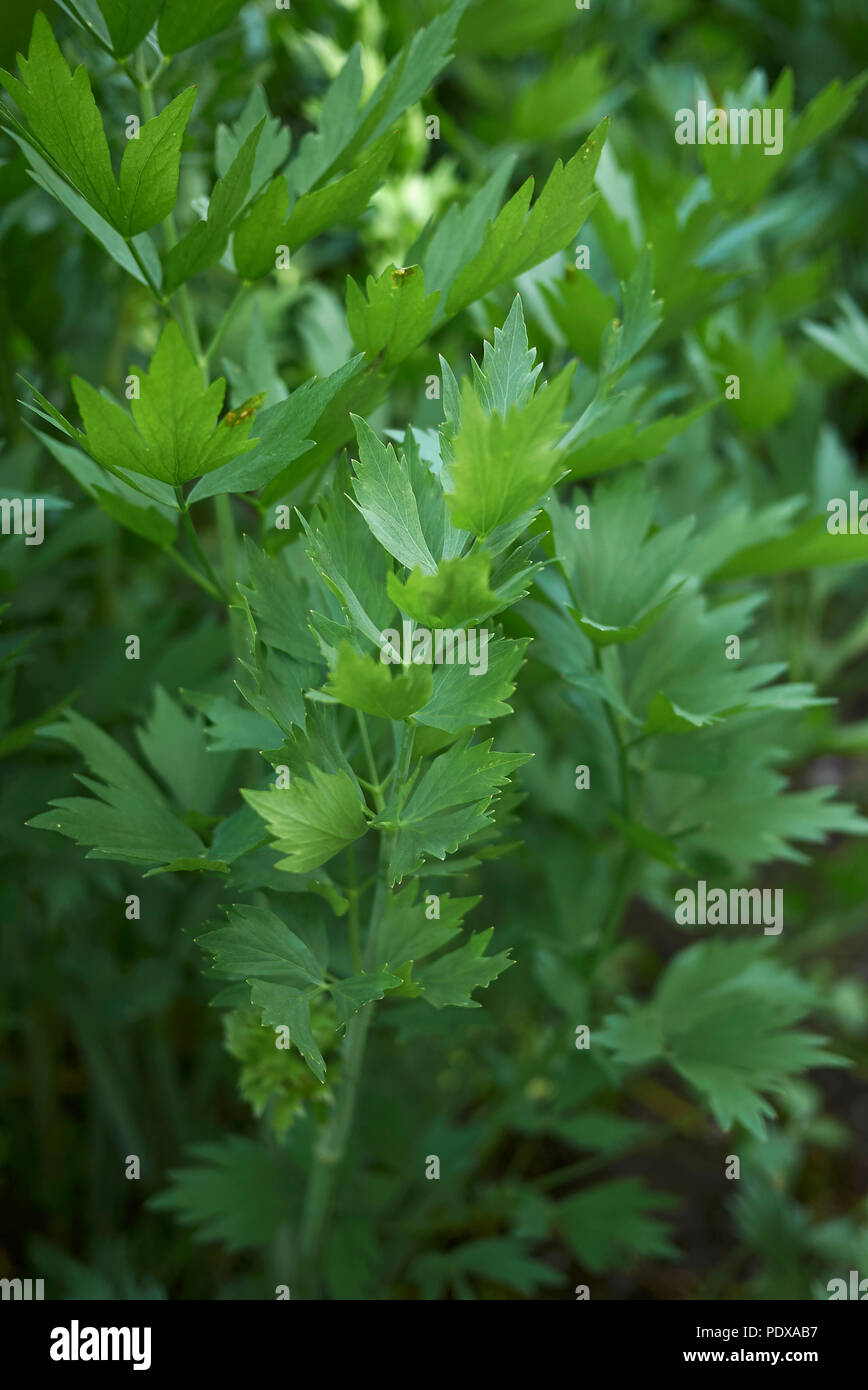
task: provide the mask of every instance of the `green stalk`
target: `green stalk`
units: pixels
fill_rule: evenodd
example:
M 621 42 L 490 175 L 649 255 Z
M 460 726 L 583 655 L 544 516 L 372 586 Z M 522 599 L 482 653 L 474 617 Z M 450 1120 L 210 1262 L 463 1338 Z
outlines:
M 342 1071 L 336 1103 L 330 1120 L 314 1146 L 314 1159 L 305 1200 L 301 1231 L 301 1261 L 306 1294 L 315 1296 L 320 1284 L 318 1267 L 338 1168 L 343 1158 L 355 1111 L 367 1040 L 375 1006 L 371 1002 L 349 1020 L 344 1048 Z M 387 873 L 397 832 L 391 831 L 381 836 L 376 886 L 370 916 L 364 956 L 365 969 L 376 967 L 379 930 L 387 894 Z M 401 731 L 401 740 L 395 764 L 396 786 L 405 780 L 412 754 L 413 729 L 405 723 Z

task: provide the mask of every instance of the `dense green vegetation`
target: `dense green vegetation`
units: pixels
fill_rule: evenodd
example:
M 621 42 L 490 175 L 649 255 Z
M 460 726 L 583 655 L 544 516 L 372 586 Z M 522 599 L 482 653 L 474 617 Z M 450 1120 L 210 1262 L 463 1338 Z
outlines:
M 302 0 L 295 3 L 61 0 L 44 8 L 11 0 L 3 38 L 0 119 L 0 755 L 3 759 L 0 1000 L 11 1045 L 2 1066 L 4 1220 L 0 1273 L 44 1277 L 49 1298 L 575 1299 L 825 1298 L 828 1280 L 868 1266 L 864 1085 L 868 1071 L 866 590 L 859 499 L 868 371 L 864 23 L 857 3 L 570 0 Z M 767 907 L 751 921 L 688 915 L 686 891 Z M 722 110 L 716 141 L 681 143 L 681 111 Z

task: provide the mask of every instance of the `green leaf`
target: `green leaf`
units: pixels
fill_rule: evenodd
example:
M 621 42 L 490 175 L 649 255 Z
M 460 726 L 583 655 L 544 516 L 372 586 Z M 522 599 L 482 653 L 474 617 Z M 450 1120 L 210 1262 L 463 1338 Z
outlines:
M 505 418 L 512 406 L 525 407 L 534 395 L 537 378 L 542 368 L 542 363 L 534 365 L 537 350 L 529 348 L 521 298 L 517 293 L 502 328 L 494 328 L 493 341 L 484 343 L 482 368 L 471 358 L 476 393 L 489 414 L 498 413 Z
M 326 1070 L 325 1063 L 314 1036 L 310 1016 L 310 1003 L 315 991 L 303 991 L 290 985 L 259 980 L 251 980 L 251 1001 L 256 1008 L 260 1009 L 263 1026 L 279 1027 L 283 1026 L 289 1029 L 290 1040 L 318 1080 L 324 1083 Z
M 122 268 L 141 284 L 148 285 L 150 274 L 152 286 L 160 286 L 160 264 L 151 240 L 144 234 L 137 238 L 137 249 L 143 262 L 148 268 L 147 275 L 135 258 L 130 247 L 119 232 L 111 225 L 32 148 L 13 132 L 12 137 L 22 148 L 32 168 L 29 172 L 32 180 L 67 209 Z
M 282 243 L 288 196 L 285 177 L 281 176 L 274 179 L 267 189 L 253 204 L 235 230 L 233 244 L 233 258 L 237 272 L 243 280 L 254 281 L 263 277 L 275 269 L 277 247 Z
M 198 715 L 191 716 L 158 685 L 155 690 L 153 711 L 147 723 L 137 731 L 137 740 L 145 756 L 179 803 L 185 810 L 208 814 L 212 813 L 232 765 L 232 759 L 208 750 L 204 737 L 204 720 Z
M 255 978 L 300 989 L 324 985 L 325 979 L 322 966 L 308 945 L 269 909 L 247 905 L 235 905 L 227 910 L 228 925 L 208 932 L 197 939 L 201 948 L 214 956 L 213 967 L 214 973 L 224 978 L 243 981 Z
M 343 66 L 326 93 L 320 112 L 317 131 L 306 134 L 301 141 L 297 152 L 287 169 L 287 177 L 290 191 L 298 196 L 310 189 L 326 175 L 337 162 L 358 127 L 358 115 L 363 83 L 360 45 L 356 44 L 351 50 Z
M 120 59 L 130 54 L 146 36 L 155 22 L 163 6 L 163 0 L 99 0 L 99 7 L 105 20 L 115 55 Z
M 383 368 L 389 369 L 404 360 L 430 333 L 439 300 L 439 291 L 426 297 L 423 273 L 418 265 L 400 269 L 390 264 L 376 280 L 370 275 L 366 283 L 366 297 L 351 278 L 347 276 L 347 319 L 355 346 L 372 359 L 384 351 Z
M 103 124 L 93 96 L 89 76 L 83 64 L 71 73 L 44 15 L 39 11 L 35 17 L 27 60 L 19 56 L 19 66 L 23 83 L 0 71 L 0 79 L 26 117 L 33 133 L 43 149 L 95 211 L 112 226 L 118 226 L 119 199 Z
M 330 673 L 328 682 L 324 688 L 325 693 L 347 706 L 377 717 L 392 720 L 403 720 L 425 705 L 432 693 L 432 676 L 429 667 L 415 665 L 393 676 L 388 665 L 375 658 L 360 655 L 345 641 L 340 647 L 336 666 Z
M 246 0 L 211 0 L 207 6 L 190 5 L 189 0 L 164 0 L 158 31 L 159 44 L 164 53 L 175 54 L 218 33 L 229 25 Z
M 597 645 L 634 640 L 657 621 L 680 587 L 676 577 L 687 551 L 693 519 L 689 517 L 651 533 L 653 501 L 640 472 L 632 472 L 595 488 L 589 529 L 576 529 L 571 511 L 559 506 L 552 508 L 555 544 L 575 601 L 574 615 L 582 631 Z M 573 498 L 588 506 L 588 497 L 578 489 Z
M 487 827 L 493 814 L 493 802 L 511 772 L 528 760 L 527 755 L 492 752 L 492 740 L 471 746 L 460 741 L 438 757 L 420 774 L 420 770 L 403 786 L 393 790 L 386 808 L 372 823 L 397 832 L 389 866 L 389 880 L 392 885 L 420 868 L 427 858 L 443 859 L 473 834 Z
M 488 224 L 480 250 L 460 272 L 451 287 L 446 304 L 446 314 L 451 316 L 502 283 L 530 269 L 563 248 L 577 232 L 596 203 L 598 196 L 590 191 L 608 128 L 606 119 L 594 130 L 580 150 L 565 166 L 558 160 L 534 205 L 530 208 L 534 180 L 530 177 L 505 206 L 494 221 Z
M 314 447 L 314 441 L 308 437 L 315 429 L 329 403 L 360 370 L 364 358 L 359 354 L 325 378 L 310 377 L 287 398 L 261 411 L 256 418 L 257 438 L 248 452 L 202 478 L 191 491 L 189 499 L 191 503 L 226 492 L 242 493 L 261 489 L 285 470 L 288 464 Z
M 378 937 L 379 954 L 387 967 L 393 970 L 410 962 L 419 961 L 439 950 L 459 933 L 464 917 L 481 901 L 481 897 L 453 898 L 448 894 L 437 895 L 436 904 L 436 918 L 428 914 L 435 910 L 427 897 L 416 903 L 420 884 L 415 880 L 411 880 L 405 887 L 387 897 Z
M 468 555 L 442 560 L 433 574 L 414 568 L 403 583 L 392 573 L 387 576 L 387 591 L 396 605 L 418 622 L 430 628 L 451 627 L 488 616 L 505 606 L 506 599 L 489 586 L 492 559 L 488 552 L 480 550 Z
M 209 203 L 207 218 L 190 229 L 169 251 L 165 264 L 164 291 L 168 296 L 193 276 L 206 269 L 220 258 L 226 248 L 230 235 L 239 221 L 248 197 L 259 141 L 266 124 L 264 116 L 247 137 L 224 177 L 215 184 Z
M 569 447 L 570 441 L 565 442 L 563 462 L 564 471 L 577 479 L 616 469 L 625 465 L 654 459 L 664 453 L 669 443 L 688 429 L 715 404 L 710 402 L 702 404 L 684 415 L 668 414 L 644 427 L 635 421 L 607 430 L 605 412 L 601 417 L 596 428 L 581 437 L 577 447 Z
M 784 535 L 739 550 L 713 573 L 712 578 L 718 580 L 779 574 L 822 567 L 863 563 L 868 559 L 868 536 L 853 532 L 834 534 L 828 531 L 828 515 L 811 518 Z
M 656 297 L 653 285 L 653 261 L 650 247 L 646 247 L 639 254 L 629 280 L 622 287 L 623 321 L 616 320 L 611 324 L 602 344 L 601 371 L 611 382 L 617 379 L 660 326 L 663 314 L 663 303 Z
M 353 1015 L 372 1001 L 382 999 L 387 991 L 397 988 L 401 983 L 399 977 L 383 970 L 363 974 L 329 983 L 329 989 L 336 1006 L 339 1025 L 344 1026 Z
M 583 1190 L 557 1206 L 558 1220 L 567 1241 L 577 1259 L 594 1274 L 607 1269 L 621 1269 L 626 1260 L 634 1262 L 642 1258 L 665 1260 L 678 1258 L 678 1252 L 671 1240 L 667 1225 L 653 1213 L 679 1205 L 675 1197 L 648 1189 L 640 1178 L 616 1178 Z
M 390 163 L 397 144 L 397 131 L 379 141 L 366 158 L 357 168 L 325 186 L 302 195 L 293 207 L 281 237 L 293 251 L 332 226 L 354 222 L 366 210 Z
M 137 137 L 129 140 L 122 160 L 119 180 L 121 229 L 126 237 L 133 237 L 162 221 L 174 208 L 178 185 L 182 138 L 196 98 L 196 87 L 190 87 L 180 94 L 159 114 L 142 126 Z
M 359 458 L 354 462 L 355 472 L 353 483 L 359 509 L 371 530 L 386 550 L 408 568 L 418 567 L 428 574 L 436 573 L 437 566 L 423 534 L 418 509 L 405 458 L 400 463 L 391 444 L 383 445 L 376 434 L 363 419 L 352 416 L 359 446 Z
M 252 446 L 247 438 L 252 423 L 249 419 L 232 428 L 216 424 L 225 393 L 225 379 L 220 378 L 204 389 L 200 370 L 177 325 L 172 320 L 165 326 L 148 372 L 139 376 L 139 397 L 131 400 L 132 419 L 120 406 L 99 393 L 78 377 L 72 378 L 72 387 L 86 430 L 84 443 L 93 458 L 110 470 L 128 470 L 178 487 L 191 478 L 214 470 Z
M 91 848 L 87 858 L 114 859 L 134 864 L 167 865 L 179 860 L 190 860 L 201 866 L 204 847 L 198 836 L 173 813 L 156 785 L 115 741 L 83 716 L 66 709 L 63 722 L 42 727 L 39 734 L 66 742 L 83 755 L 90 771 L 99 781 L 81 775 L 77 777 L 94 797 L 60 798 L 50 803 L 52 808 L 27 822 L 33 827 L 54 830 Z
M 225 177 L 247 138 L 264 119 L 264 123 L 257 146 L 250 188 L 260 190 L 285 162 L 289 152 L 291 141 L 290 131 L 279 118 L 272 116 L 264 90 L 261 85 L 254 86 L 239 117 L 231 126 L 218 123 L 215 140 L 215 163 L 219 177 Z
M 762 943 L 700 942 L 680 952 L 667 967 L 651 1002 L 643 1006 L 626 1000 L 620 1013 L 609 1016 L 597 1040 L 628 1067 L 643 1066 L 662 1058 L 703 1095 L 717 1123 L 726 1131 L 737 1121 L 762 1140 L 765 1136 L 765 1119 L 775 1114 L 764 1094 L 784 1091 L 792 1078 L 811 1068 L 847 1064 L 825 1050 L 823 1038 L 798 1031 L 793 1026 L 815 1006 L 815 990 L 790 971 L 769 958 Z
M 33 434 L 105 513 L 124 526 L 162 548 L 173 545 L 177 537 L 177 505 L 173 496 L 171 504 L 145 501 L 142 494 L 123 480 L 100 469 L 87 454 L 34 429 Z
M 445 319 L 448 292 L 460 271 L 478 252 L 481 247 L 487 222 L 494 218 L 506 189 L 516 157 L 510 156 L 501 161 L 485 183 L 462 209 L 454 202 L 429 235 L 424 233 L 407 258 L 412 261 L 418 250 L 427 286 L 435 286 L 441 297 L 436 317 L 438 321 Z
M 488 986 L 498 975 L 515 963 L 506 951 L 494 956 L 486 956 L 485 951 L 493 933 L 494 927 L 471 936 L 464 945 L 449 952 L 417 971 L 416 979 L 423 992 L 422 997 L 436 1009 L 451 1006 L 470 1008 L 481 1006 L 471 996 L 475 989 Z
M 478 728 L 491 720 L 512 713 L 512 707 L 505 702 L 514 691 L 517 672 L 522 663 L 529 639 L 512 640 L 500 638 L 488 643 L 483 663 L 477 651 L 477 666 L 441 665 L 435 669 L 433 691 L 429 700 L 416 710 L 414 717 L 418 723 L 456 733 L 468 728 Z
M 295 873 L 303 873 L 321 866 L 342 849 L 365 834 L 367 827 L 362 801 L 349 775 L 344 770 L 329 774 L 311 765 L 305 779 L 294 779 L 290 787 L 261 792 L 241 789 L 245 800 L 265 821 L 274 840 L 274 847 L 284 855 L 277 866 Z
M 462 388 L 460 429 L 453 442 L 454 460 L 450 466 L 452 490 L 446 494 L 453 524 L 484 538 L 498 527 L 515 520 L 541 502 L 546 492 L 564 472 L 564 458 L 554 447 L 564 428 L 561 422 L 575 366 L 570 364 L 524 406 L 513 405 L 505 416 L 489 413 L 467 380 Z
M 191 1146 L 190 1152 L 199 1162 L 170 1172 L 171 1187 L 150 1199 L 149 1205 L 153 1210 L 172 1212 L 182 1224 L 196 1229 L 196 1239 L 202 1242 L 218 1242 L 233 1251 L 266 1245 L 292 1211 L 298 1178 L 287 1165 L 283 1154 L 254 1140 L 235 1135 L 213 1142 Z
M 868 319 L 849 295 L 841 295 L 838 300 L 843 312 L 832 327 L 808 321 L 804 322 L 802 328 L 817 343 L 862 376 L 868 378 Z

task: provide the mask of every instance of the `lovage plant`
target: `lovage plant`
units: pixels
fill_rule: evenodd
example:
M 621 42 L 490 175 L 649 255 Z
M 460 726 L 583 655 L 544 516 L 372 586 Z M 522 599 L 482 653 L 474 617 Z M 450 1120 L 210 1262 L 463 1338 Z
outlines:
M 780 112 L 781 149 L 676 141 L 664 69 L 646 72 L 634 122 L 627 73 L 610 73 L 611 49 L 588 19 L 588 50 L 553 58 L 547 48 L 585 16 L 508 3 L 494 39 L 491 4 L 457 0 L 408 33 L 387 63 L 375 39 L 393 7 L 359 6 L 359 38 L 278 5 L 65 4 L 62 30 L 38 13 L 0 120 L 29 182 L 57 204 L 127 311 L 102 373 L 92 359 L 27 377 L 27 435 L 76 483 L 113 536 L 123 527 L 142 562 L 137 603 L 116 613 L 107 679 L 125 687 L 123 721 L 137 708 L 136 747 L 76 709 L 73 691 L 13 736 L 10 748 L 70 746 L 86 795 L 50 794 L 28 821 L 136 874 L 103 880 L 134 924 L 167 905 L 199 949 L 248 1117 L 204 1120 L 185 1164 L 160 1181 L 142 1221 L 173 1213 L 200 1238 L 257 1255 L 229 1287 L 239 1296 L 368 1297 L 581 1296 L 625 1263 L 665 1268 L 681 1254 L 676 1197 L 641 1159 L 666 1144 L 745 1184 L 733 1216 L 749 1251 L 749 1206 L 782 1189 L 769 1153 L 787 1148 L 787 1201 L 806 1254 L 795 1284 L 771 1269 L 748 1292 L 796 1296 L 866 1238 L 854 1212 L 818 1235 L 798 1205 L 797 1172 L 820 1102 L 805 1073 L 864 1061 L 802 1022 L 829 1007 L 822 971 L 790 945 L 790 927 L 809 917 L 806 887 L 758 874 L 804 860 L 799 846 L 866 832 L 868 822 L 825 782 L 792 787 L 786 768 L 849 745 L 831 718 L 833 678 L 866 648 L 847 577 L 868 557 L 864 538 L 825 529 L 823 487 L 853 481 L 853 463 L 827 418 L 819 351 L 865 373 L 857 306 L 836 330 L 810 321 L 794 340 L 793 321 L 825 294 L 820 213 L 791 226 L 820 141 L 853 115 L 862 80 L 829 83 L 795 115 L 792 76 L 746 75 L 728 107 Z M 321 62 L 332 81 L 286 123 L 259 82 L 282 45 L 308 82 Z M 789 421 L 801 411 L 816 470 L 792 483 L 783 466 Z M 160 665 L 159 607 L 179 596 L 197 617 Z M 519 87 L 502 151 L 490 130 L 503 57 Z M 182 1082 L 159 1029 L 154 1056 L 178 1120 Z M 115 1136 L 137 1157 L 141 1122 L 122 1102 Z M 430 90 L 452 82 L 466 116 L 464 131 Z M 240 35 L 262 71 L 226 73 Z M 83 1009 L 74 1018 L 90 1060 L 104 1055 Z M 830 601 L 845 615 L 829 648 L 818 637 Z M 525 74 L 514 56 L 530 40 L 544 70 Z M 172 977 L 149 1010 L 160 1018 L 178 984 Z M 418 172 L 440 140 L 456 153 Z M 512 180 L 516 156 L 543 176 Z M 124 1091 L 97 1059 L 108 1097 Z M 763 602 L 772 576 L 775 623 Z M 797 572 L 797 598 L 778 578 Z

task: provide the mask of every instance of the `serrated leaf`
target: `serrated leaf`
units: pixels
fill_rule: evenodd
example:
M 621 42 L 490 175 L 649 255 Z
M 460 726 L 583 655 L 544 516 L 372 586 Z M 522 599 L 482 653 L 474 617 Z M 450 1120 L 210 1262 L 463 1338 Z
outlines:
M 75 376 L 71 384 L 85 427 L 85 444 L 94 459 L 110 470 L 124 469 L 176 486 L 192 478 L 215 469 L 252 446 L 247 439 L 252 421 L 247 420 L 233 428 L 216 424 L 225 393 L 225 379 L 220 378 L 205 389 L 199 369 L 177 325 L 172 320 L 165 326 L 148 372 L 139 376 L 139 396 L 131 401 L 132 418 L 120 407 Z
M 245 980 L 255 978 L 300 989 L 323 985 L 325 981 L 322 966 L 309 946 L 269 909 L 248 905 L 236 905 L 226 910 L 228 925 L 209 931 L 197 939 L 202 948 L 214 957 L 213 972 L 226 979 Z
M 417 504 L 405 459 L 399 461 L 391 444 L 385 446 L 368 424 L 358 417 L 352 416 L 359 447 L 359 458 L 354 461 L 355 473 L 353 484 L 359 509 L 371 530 L 386 550 L 408 568 L 418 567 L 432 575 L 438 568 L 422 531 Z
M 469 747 L 465 741 L 459 742 L 438 757 L 422 772 L 394 791 L 385 809 L 372 823 L 396 832 L 389 868 L 389 883 L 394 884 L 421 866 L 425 856 L 442 860 L 473 834 L 487 826 L 493 813 L 492 802 L 513 771 L 529 759 L 527 755 L 492 752 L 492 740 Z
M 761 943 L 700 942 L 680 952 L 665 970 L 649 1005 L 626 1001 L 623 1012 L 609 1016 L 598 1040 L 628 1066 L 646 1065 L 661 1056 L 703 1095 L 721 1129 L 729 1129 L 736 1120 L 761 1139 L 765 1137 L 765 1119 L 775 1113 L 764 1094 L 781 1092 L 791 1078 L 812 1067 L 845 1064 L 824 1048 L 824 1039 L 796 1030 L 794 1026 L 814 1005 L 814 989 L 768 956 Z
M 289 985 L 259 980 L 251 980 L 251 1001 L 261 1012 L 263 1026 L 288 1028 L 291 1042 L 299 1052 L 312 1072 L 322 1084 L 325 1079 L 326 1069 L 324 1060 L 314 1037 L 310 1020 L 310 1003 L 313 991 L 303 991 Z
M 581 1263 L 594 1273 L 613 1268 L 620 1269 L 626 1260 L 634 1262 L 641 1258 L 664 1260 L 677 1258 L 679 1252 L 672 1242 L 667 1224 L 653 1213 L 678 1206 L 677 1198 L 650 1190 L 640 1178 L 617 1178 L 591 1186 L 558 1205 L 557 1219 L 572 1250 Z
M 506 416 L 488 413 L 470 383 L 465 381 L 461 396 L 461 426 L 453 442 L 454 457 L 450 467 L 452 490 L 446 493 L 453 524 L 481 537 L 489 536 L 496 529 L 520 517 L 543 500 L 544 495 L 564 471 L 563 456 L 554 447 L 564 428 L 561 421 L 575 367 L 569 365 L 525 406 L 512 405 Z
M 418 903 L 419 881 L 411 880 L 405 887 L 387 897 L 378 935 L 378 952 L 386 967 L 393 970 L 410 962 L 420 961 L 445 945 L 458 934 L 465 916 L 482 900 L 478 897 L 468 898 L 453 898 L 448 894 L 438 895 L 436 909 L 437 917 L 430 916 L 431 907 L 425 896 Z
M 311 765 L 306 777 L 293 779 L 290 787 L 261 792 L 241 789 L 245 800 L 265 821 L 274 840 L 274 847 L 284 855 L 277 866 L 295 873 L 303 873 L 321 866 L 341 850 L 365 834 L 367 826 L 362 802 L 350 776 L 344 771 L 329 774 Z
M 329 991 L 334 1001 L 340 1026 L 345 1025 L 354 1014 L 371 1002 L 382 999 L 385 993 L 400 986 L 401 981 L 398 976 L 384 970 L 380 970 L 335 981 L 329 982 Z
M 418 723 L 456 733 L 468 728 L 478 728 L 492 719 L 502 717 L 512 712 L 511 706 L 505 702 L 515 689 L 515 678 L 528 644 L 528 639 L 497 638 L 487 644 L 484 660 L 477 651 L 477 665 L 442 665 L 435 668 L 433 687 L 430 699 L 415 711 L 414 718 Z
M 162 221 L 173 210 L 177 196 L 182 138 L 196 98 L 196 87 L 190 87 L 176 97 L 165 109 L 142 126 L 136 138 L 129 139 L 121 164 L 119 180 L 120 210 L 120 227 L 125 237 L 133 237 Z
M 590 191 L 608 128 L 606 119 L 594 130 L 580 150 L 565 166 L 558 160 L 534 205 L 530 208 L 534 179 L 528 179 L 486 229 L 481 249 L 457 276 L 450 290 L 446 304 L 446 313 L 450 316 L 502 283 L 537 265 L 562 248 L 576 234 L 597 201 L 597 195 Z
M 435 1008 L 451 1006 L 470 1008 L 480 1006 L 471 996 L 475 989 L 488 986 L 498 975 L 515 963 L 506 951 L 494 956 L 486 956 L 485 951 L 494 931 L 493 927 L 472 936 L 463 946 L 456 948 L 416 971 L 416 979 L 422 990 L 422 997 Z
M 366 210 L 390 163 L 397 145 L 397 131 L 380 140 L 358 167 L 329 184 L 303 194 L 293 206 L 281 237 L 293 251 L 331 227 L 355 221 Z
M 256 418 L 257 438 L 248 452 L 202 478 L 190 492 L 190 503 L 227 492 L 244 493 L 264 487 L 285 470 L 287 464 L 307 453 L 315 444 L 309 437 L 329 404 L 360 369 L 363 359 L 358 355 L 323 379 L 311 377 L 285 399 L 259 412 Z
M 297 1181 L 279 1151 L 242 1136 L 230 1136 L 215 1142 L 191 1146 L 190 1152 L 198 1162 L 170 1172 L 170 1187 L 151 1199 L 149 1204 L 153 1209 L 173 1213 L 182 1224 L 196 1229 L 196 1240 L 218 1242 L 233 1251 L 266 1245 L 292 1210 Z
M 387 577 L 388 594 L 398 607 L 417 621 L 430 628 L 451 627 L 488 616 L 506 605 L 504 598 L 489 586 L 492 560 L 489 553 L 481 550 L 472 554 L 442 560 L 434 573 L 424 573 L 421 568 L 414 568 L 403 583 L 391 572 Z
M 0 80 L 23 112 L 39 144 L 88 203 L 109 225 L 118 226 L 119 199 L 103 124 L 93 96 L 89 75 L 82 64 L 71 74 L 44 14 L 36 12 L 27 59 L 18 56 L 22 82 L 5 73 L 0 73 Z
M 63 722 L 42 727 L 39 734 L 68 743 L 85 757 L 88 767 L 99 781 L 81 775 L 77 778 L 94 795 L 90 798 L 61 798 L 50 803 L 53 809 L 33 818 L 27 823 L 34 827 L 53 830 L 91 848 L 88 857 L 118 860 L 134 864 L 167 865 L 178 860 L 202 862 L 205 849 L 199 837 L 172 812 L 156 785 L 115 741 L 83 716 L 66 709 Z
M 423 272 L 418 265 L 399 269 L 390 264 L 376 280 L 370 275 L 367 280 L 364 294 L 351 278 L 347 277 L 347 320 L 354 344 L 371 359 L 384 351 L 383 368 L 389 369 L 402 361 L 429 335 L 439 301 L 439 292 L 426 296 Z

